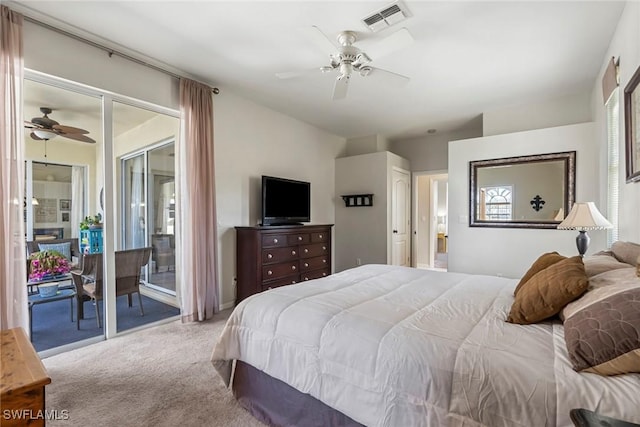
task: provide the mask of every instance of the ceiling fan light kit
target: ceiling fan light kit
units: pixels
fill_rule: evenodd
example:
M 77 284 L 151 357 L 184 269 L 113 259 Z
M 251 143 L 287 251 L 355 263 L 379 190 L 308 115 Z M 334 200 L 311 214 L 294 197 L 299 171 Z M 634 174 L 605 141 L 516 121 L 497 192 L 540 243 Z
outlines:
M 337 100 L 345 98 L 347 93 L 348 83 L 354 72 L 360 74 L 361 77 L 366 77 L 373 73 L 382 77 L 402 83 L 407 83 L 410 79 L 405 76 L 374 67 L 368 64 L 372 62 L 371 57 L 353 44 L 357 42 L 357 33 L 353 31 L 342 31 L 336 36 L 338 47 L 317 27 L 313 26 L 304 30 L 310 39 L 325 52 L 329 52 L 330 64 L 317 68 L 323 73 L 328 73 L 335 70 L 339 73 L 335 81 L 332 99 Z M 380 40 L 377 46 L 372 46 L 377 53 L 373 58 L 377 59 L 411 43 L 413 39 L 405 27 Z M 291 72 L 276 73 L 277 78 L 286 79 L 297 77 L 308 74 L 308 71 L 293 71 Z
M 56 133 L 43 129 L 39 129 L 31 132 L 41 140 L 50 140 L 56 137 L 57 135 Z

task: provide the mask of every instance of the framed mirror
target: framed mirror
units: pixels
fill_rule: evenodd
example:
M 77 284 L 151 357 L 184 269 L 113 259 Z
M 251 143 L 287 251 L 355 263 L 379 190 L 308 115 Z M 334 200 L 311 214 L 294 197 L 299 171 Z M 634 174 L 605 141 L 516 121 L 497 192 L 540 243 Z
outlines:
M 566 216 L 575 200 L 575 167 L 576 151 L 565 152 L 476 161 L 470 161 L 470 213 L 469 226 L 474 227 L 531 228 L 555 228 Z

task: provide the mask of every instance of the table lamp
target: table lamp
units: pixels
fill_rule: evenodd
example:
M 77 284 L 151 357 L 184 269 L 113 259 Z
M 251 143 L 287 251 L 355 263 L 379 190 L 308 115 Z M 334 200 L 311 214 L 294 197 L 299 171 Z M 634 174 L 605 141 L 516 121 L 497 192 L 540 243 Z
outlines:
M 595 230 L 608 229 L 613 227 L 611 223 L 600 213 L 593 202 L 578 202 L 574 204 L 566 218 L 558 225 L 557 229 L 570 230 L 578 230 L 579 234 L 576 238 L 576 243 L 579 254 L 583 257 L 589 245 L 590 239 L 586 232 L 589 230 Z

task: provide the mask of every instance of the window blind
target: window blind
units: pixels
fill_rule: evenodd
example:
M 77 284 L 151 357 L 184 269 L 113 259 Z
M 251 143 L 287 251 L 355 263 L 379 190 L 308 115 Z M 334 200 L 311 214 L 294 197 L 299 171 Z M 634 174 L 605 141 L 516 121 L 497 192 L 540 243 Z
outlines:
M 608 180 L 607 203 L 607 216 L 613 227 L 607 231 L 607 244 L 610 248 L 612 243 L 618 240 L 618 214 L 619 192 L 619 95 L 619 91 L 616 86 L 611 94 L 606 103 L 608 152 Z

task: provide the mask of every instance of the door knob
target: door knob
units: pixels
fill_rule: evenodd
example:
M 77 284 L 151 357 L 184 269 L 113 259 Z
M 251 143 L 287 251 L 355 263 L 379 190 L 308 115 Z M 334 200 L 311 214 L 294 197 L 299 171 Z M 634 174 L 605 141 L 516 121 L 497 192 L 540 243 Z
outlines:
M 399 232 L 397 230 L 393 230 L 393 233 L 397 234 Z

